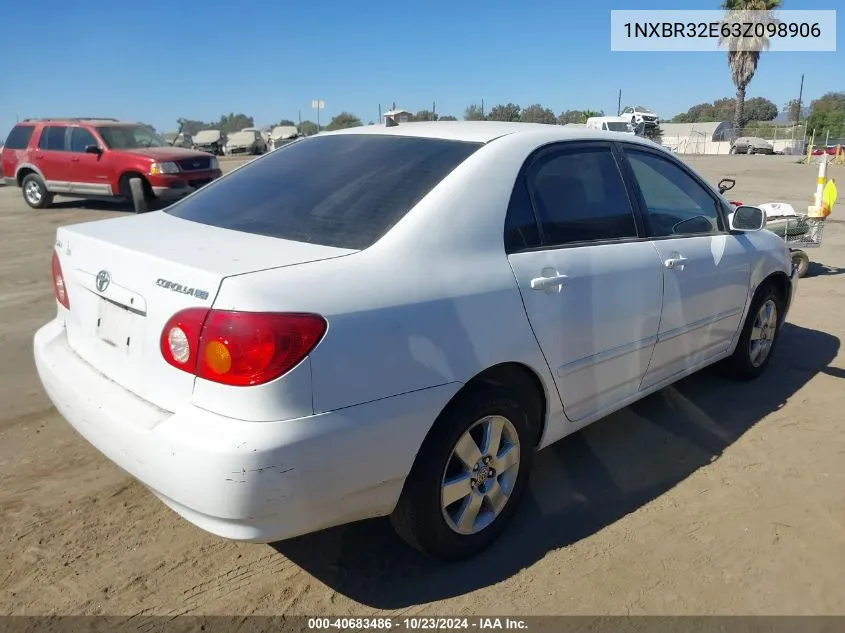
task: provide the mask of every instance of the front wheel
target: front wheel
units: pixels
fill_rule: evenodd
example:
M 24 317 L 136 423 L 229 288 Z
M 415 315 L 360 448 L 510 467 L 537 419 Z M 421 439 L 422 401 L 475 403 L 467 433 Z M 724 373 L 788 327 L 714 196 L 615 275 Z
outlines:
M 489 546 L 503 531 L 515 511 L 528 483 L 534 450 L 527 409 L 503 387 L 491 386 L 474 390 L 462 396 L 441 414 L 423 445 L 407 479 L 399 502 L 391 517 L 394 528 L 405 541 L 429 556 L 443 560 L 459 560 L 473 556 Z
M 806 252 L 799 250 L 791 251 L 791 261 L 797 268 L 797 273 L 799 278 L 805 277 L 809 270 L 810 260 Z
M 782 328 L 785 307 L 783 299 L 771 283 L 759 289 L 751 305 L 733 355 L 726 360 L 725 367 L 732 376 L 740 380 L 752 380 L 762 375 L 771 359 Z

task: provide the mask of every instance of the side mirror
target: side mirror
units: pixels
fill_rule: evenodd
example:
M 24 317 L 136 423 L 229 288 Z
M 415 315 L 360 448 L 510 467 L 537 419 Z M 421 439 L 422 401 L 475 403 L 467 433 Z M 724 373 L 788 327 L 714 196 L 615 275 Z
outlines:
M 94 154 L 98 154 L 98 155 L 102 153 L 102 149 L 97 145 L 88 145 L 85 149 L 85 153 Z
M 745 205 L 736 208 L 730 217 L 730 226 L 732 230 L 747 232 L 762 230 L 766 223 L 766 217 L 764 211 L 757 207 Z
M 736 180 L 729 178 L 723 178 L 718 184 L 718 188 L 720 193 L 724 193 L 732 189 L 735 185 Z

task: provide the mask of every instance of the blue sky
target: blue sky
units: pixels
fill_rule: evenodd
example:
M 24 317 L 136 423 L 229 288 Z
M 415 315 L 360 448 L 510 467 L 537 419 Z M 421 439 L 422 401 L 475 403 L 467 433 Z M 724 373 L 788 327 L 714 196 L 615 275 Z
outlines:
M 282 0 L 205 0 L 193 9 L 176 8 L 179 3 L 151 0 L 143 3 L 42 1 L 35 15 L 28 3 L 12 2 L 2 11 L 0 42 L 6 61 L 0 81 L 0 135 L 10 129 L 18 116 L 109 116 L 152 123 L 161 131 L 175 129 L 178 116 L 211 121 L 230 111 L 252 114 L 259 126 L 287 118 L 315 119 L 311 99 L 324 100 L 321 123 L 343 110 L 354 112 L 366 123 L 392 104 L 414 111 L 437 104 L 438 113 L 460 117 L 469 103 L 540 103 L 558 112 L 568 109 L 592 109 L 615 113 L 618 89 L 623 90 L 623 102 L 648 106 L 668 118 L 695 104 L 734 94 L 724 53 L 610 52 L 610 9 L 718 9 L 719 1 L 598 0 L 585 3 L 555 0 L 485 0 L 481 2 L 431 0 L 403 3 L 290 2 Z M 836 53 L 765 53 L 748 95 L 770 97 L 779 107 L 798 94 L 801 73 L 805 74 L 804 102 L 833 90 L 845 90 L 845 51 L 841 42 Z M 783 9 L 833 9 L 842 0 L 784 0 Z M 837 16 L 837 31 L 843 31 L 843 9 Z

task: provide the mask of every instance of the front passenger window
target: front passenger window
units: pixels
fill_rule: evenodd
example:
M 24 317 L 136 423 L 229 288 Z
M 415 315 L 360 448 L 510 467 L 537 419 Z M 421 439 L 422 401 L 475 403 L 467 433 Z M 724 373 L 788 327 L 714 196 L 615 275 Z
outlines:
M 79 127 L 74 127 L 71 132 L 71 151 L 77 153 L 84 153 L 87 146 L 92 145 L 98 145 L 98 144 L 92 133 L 87 129 Z
M 625 152 L 633 170 L 647 208 L 651 232 L 654 237 L 666 237 L 680 235 L 713 234 L 723 230 L 717 200 L 680 167 L 668 160 L 650 152 L 627 148 Z

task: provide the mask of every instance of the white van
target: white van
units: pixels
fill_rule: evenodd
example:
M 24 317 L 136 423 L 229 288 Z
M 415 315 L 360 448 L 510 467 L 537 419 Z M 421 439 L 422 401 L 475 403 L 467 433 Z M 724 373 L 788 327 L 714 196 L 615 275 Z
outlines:
M 597 129 L 607 131 L 626 133 L 631 134 L 635 134 L 630 125 L 630 121 L 626 118 L 613 116 L 603 116 L 601 117 L 591 117 L 587 119 L 586 127 L 589 129 Z

